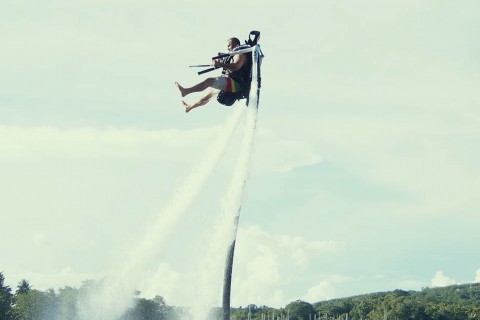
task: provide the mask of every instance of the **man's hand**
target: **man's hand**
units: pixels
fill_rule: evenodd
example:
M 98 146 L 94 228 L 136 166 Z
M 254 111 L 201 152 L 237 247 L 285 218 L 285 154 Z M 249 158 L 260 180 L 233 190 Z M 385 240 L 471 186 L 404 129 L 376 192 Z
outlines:
M 213 67 L 217 68 L 221 67 L 221 62 L 217 60 L 213 60 L 212 62 L 212 66 L 215 66 Z

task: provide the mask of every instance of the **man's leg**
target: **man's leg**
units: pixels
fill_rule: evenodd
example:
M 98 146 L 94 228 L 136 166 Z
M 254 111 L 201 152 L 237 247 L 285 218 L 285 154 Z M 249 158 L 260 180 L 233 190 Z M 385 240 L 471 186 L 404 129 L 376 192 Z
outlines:
M 214 95 L 218 94 L 218 90 L 210 90 L 207 94 L 200 98 L 199 100 L 192 104 L 188 104 L 184 101 L 182 101 L 182 102 L 185 107 L 185 112 L 187 113 L 193 109 L 198 107 L 204 105 L 209 102 L 209 101 Z
M 185 88 L 181 86 L 178 82 L 175 82 L 175 84 L 179 90 L 181 94 L 182 98 L 189 94 L 195 92 L 200 92 L 204 90 L 213 85 L 214 82 L 216 78 L 208 78 L 194 86 L 189 88 Z

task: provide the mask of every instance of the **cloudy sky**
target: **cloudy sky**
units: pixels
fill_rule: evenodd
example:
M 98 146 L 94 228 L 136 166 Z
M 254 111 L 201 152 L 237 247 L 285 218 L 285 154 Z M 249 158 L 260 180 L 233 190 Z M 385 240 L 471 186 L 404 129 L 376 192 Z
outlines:
M 293 300 L 316 301 L 377 291 L 409 289 L 480 281 L 479 227 L 480 148 L 479 55 L 480 5 L 479 1 L 283 1 L 244 1 L 237 12 L 223 1 L 185 1 L 180 5 L 162 1 L 50 1 L 1 1 L 0 8 L 0 224 L 2 232 L 0 268 L 12 288 L 24 277 L 38 290 L 81 285 L 83 280 L 104 278 L 125 263 L 123 253 L 136 247 L 151 222 L 156 220 L 222 129 L 233 110 L 213 103 L 185 115 L 174 81 L 190 86 L 202 79 L 188 65 L 209 63 L 212 55 L 225 50 L 225 40 L 233 35 L 245 40 L 250 30 L 260 30 L 263 54 L 262 89 L 252 167 L 242 208 L 235 261 L 232 306 L 254 304 L 280 307 Z M 167 248 L 148 261 L 150 273 L 146 272 L 139 287 L 145 296 L 164 295 L 168 304 L 181 304 L 189 283 L 200 272 L 195 261 L 200 257 L 226 184 L 234 166 L 244 125 L 240 125 L 233 140 L 189 212 L 168 236 Z

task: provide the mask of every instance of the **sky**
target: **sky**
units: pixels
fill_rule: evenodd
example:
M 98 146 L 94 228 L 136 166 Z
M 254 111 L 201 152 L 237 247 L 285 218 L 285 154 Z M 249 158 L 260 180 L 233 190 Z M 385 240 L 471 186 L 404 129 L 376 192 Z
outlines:
M 39 290 L 81 285 L 83 280 L 103 278 L 124 264 L 124 254 L 136 246 L 149 226 L 162 212 L 217 135 L 233 110 L 214 102 L 185 114 L 175 80 L 188 87 L 204 79 L 188 65 L 210 63 L 211 57 L 226 49 L 226 40 L 234 35 L 243 41 L 251 30 L 260 30 L 263 54 L 261 94 L 252 166 L 243 203 L 236 246 L 232 293 L 232 306 L 261 305 L 280 307 L 299 299 L 313 303 L 322 300 L 396 289 L 410 290 L 480 281 L 479 231 L 480 139 L 479 57 L 480 3 L 476 1 L 283 1 L 244 1 L 238 10 L 219 1 L 184 1 L 181 5 L 150 0 L 126 1 L 1 1 L 0 6 L 0 206 L 0 269 L 13 289 L 22 278 Z M 198 275 L 197 264 L 228 179 L 232 174 L 243 128 L 242 123 L 199 197 L 169 238 L 168 248 L 149 262 L 150 270 L 138 285 L 144 296 L 164 295 L 168 304 L 181 305 L 191 277 Z M 199 95 L 186 96 L 190 103 Z

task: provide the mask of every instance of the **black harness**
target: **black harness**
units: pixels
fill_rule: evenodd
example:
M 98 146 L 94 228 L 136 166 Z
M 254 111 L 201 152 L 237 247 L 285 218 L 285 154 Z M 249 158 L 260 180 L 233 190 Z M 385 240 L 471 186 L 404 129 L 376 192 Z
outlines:
M 218 94 L 217 99 L 218 102 L 224 105 L 229 106 L 233 105 L 237 100 L 243 99 L 248 97 L 250 90 L 251 80 L 252 58 L 252 54 L 253 53 L 249 52 L 245 54 L 247 56 L 246 60 L 240 69 L 236 72 L 229 72 L 229 70 L 223 70 L 222 74 L 226 76 L 231 78 L 240 84 L 241 89 L 236 92 L 230 92 L 222 91 Z M 224 63 L 229 63 L 233 60 L 233 56 L 229 56 L 225 58 Z M 242 50 L 246 47 L 242 46 Z
M 252 52 L 245 53 L 246 57 L 246 61 L 239 71 L 235 72 L 229 72 L 225 69 L 222 73 L 227 76 L 240 83 L 241 87 L 241 90 L 234 92 L 228 92 L 222 91 L 218 94 L 217 99 L 218 102 L 224 105 L 229 106 L 233 105 L 237 100 L 247 99 L 247 106 L 248 104 L 248 98 L 249 96 L 252 78 L 252 64 L 253 60 L 252 56 Z M 252 47 L 257 44 L 258 40 L 259 40 L 260 32 L 256 31 L 252 31 L 249 36 L 249 39 L 244 42 L 247 44 L 240 46 L 236 47 L 232 52 Z M 224 58 L 224 63 L 230 63 L 234 57 L 230 55 Z M 254 38 L 252 40 L 251 38 L 253 34 Z

